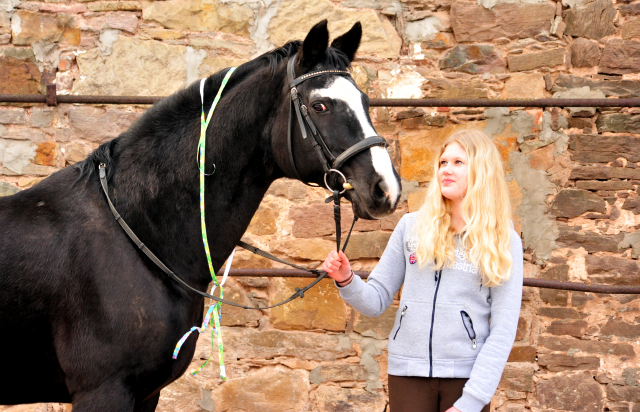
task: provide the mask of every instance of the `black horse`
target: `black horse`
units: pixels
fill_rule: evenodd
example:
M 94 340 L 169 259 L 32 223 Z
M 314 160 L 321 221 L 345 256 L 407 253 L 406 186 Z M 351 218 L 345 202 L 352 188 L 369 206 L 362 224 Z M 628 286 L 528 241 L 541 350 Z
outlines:
M 184 281 L 203 292 L 211 281 L 200 231 L 198 163 L 196 157 L 200 126 L 201 101 L 198 82 L 152 106 L 127 132 L 102 145 L 81 163 L 57 172 L 32 188 L 0 200 L 0 404 L 47 402 L 73 402 L 73 411 L 155 411 L 161 389 L 184 373 L 193 356 L 197 337 L 189 337 L 176 361 L 171 356 L 177 341 L 190 327 L 202 324 L 204 299 L 171 280 L 136 247 L 114 219 L 99 183 L 98 165 L 108 166 L 109 194 L 116 208 L 144 243 Z M 207 130 L 206 173 L 216 173 L 206 178 L 206 204 L 207 228 L 214 270 L 218 270 L 243 234 L 269 186 L 276 178 L 295 176 L 287 146 L 290 94 L 286 72 L 288 60 L 295 58 L 295 75 L 324 70 L 345 70 L 353 58 L 363 34 L 359 23 L 329 46 L 326 20 L 313 27 L 303 42 L 294 41 L 238 67 L 232 75 Z M 304 81 L 296 87 L 314 123 L 325 138 L 329 150 L 336 155 L 374 133 L 368 114 L 368 99 L 348 76 L 330 73 Z M 400 182 L 384 147 L 371 147 L 348 160 L 341 170 L 355 188 L 346 192 L 357 216 L 376 219 L 393 211 L 400 196 Z M 324 173 L 317 155 L 294 121 L 292 153 L 301 180 L 323 184 Z M 227 70 L 206 79 L 204 107 L 208 110 Z

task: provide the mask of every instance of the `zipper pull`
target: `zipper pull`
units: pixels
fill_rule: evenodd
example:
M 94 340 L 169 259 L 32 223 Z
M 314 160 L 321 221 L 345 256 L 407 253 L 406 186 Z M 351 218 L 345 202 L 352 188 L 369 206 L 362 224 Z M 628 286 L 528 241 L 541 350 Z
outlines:
M 437 284 L 438 280 L 438 273 L 436 270 L 435 275 L 435 281 Z
M 476 339 L 472 339 L 472 348 L 475 349 L 477 348 Z
M 404 316 L 406 313 L 408 306 L 405 305 L 401 313 L 401 316 Z

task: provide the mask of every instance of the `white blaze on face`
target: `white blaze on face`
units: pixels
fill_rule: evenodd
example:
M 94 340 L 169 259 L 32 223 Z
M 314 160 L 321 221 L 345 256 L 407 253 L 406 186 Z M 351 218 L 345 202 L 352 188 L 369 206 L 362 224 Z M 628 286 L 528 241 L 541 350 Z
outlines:
M 326 88 L 314 90 L 310 96 L 311 99 L 322 97 L 343 101 L 352 111 L 355 114 L 357 123 L 360 125 L 364 137 L 376 136 L 377 134 L 372 125 L 362 103 L 362 93 L 352 82 L 341 76 L 336 76 L 331 83 L 328 84 Z M 374 169 L 383 179 L 389 185 L 389 195 L 392 202 L 395 202 L 398 197 L 400 190 L 399 184 L 394 174 L 391 160 L 388 153 L 385 148 L 379 146 L 370 148 L 371 156 Z

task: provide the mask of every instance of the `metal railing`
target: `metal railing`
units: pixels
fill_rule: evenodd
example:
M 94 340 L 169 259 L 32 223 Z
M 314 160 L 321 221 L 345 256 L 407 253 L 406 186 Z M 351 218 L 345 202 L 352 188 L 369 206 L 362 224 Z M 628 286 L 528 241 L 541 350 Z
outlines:
M 543 108 L 550 107 L 640 107 L 640 98 L 604 99 L 557 99 L 553 98 L 533 99 L 389 99 L 371 98 L 369 106 L 376 107 L 539 107 Z M 0 94 L 0 103 L 45 103 L 49 106 L 55 106 L 62 103 L 73 104 L 91 104 L 152 105 L 165 97 L 155 96 L 99 96 L 77 95 L 57 95 L 55 84 L 46 84 L 46 95 L 35 94 L 23 95 L 14 95 Z M 541 288 L 611 294 L 640 294 L 640 286 L 616 285 L 594 285 L 570 282 L 564 282 L 541 279 L 524 278 L 524 286 Z M 310 273 L 298 270 L 280 269 L 230 269 L 230 276 L 265 277 L 289 277 L 308 278 L 315 276 Z M 355 271 L 357 275 L 364 279 L 368 278 L 369 272 L 363 271 Z
M 558 99 L 554 98 L 532 99 L 406 99 L 392 99 L 370 98 L 370 106 L 375 107 L 543 107 L 640 107 L 640 98 L 600 99 Z M 57 95 L 55 84 L 46 84 L 46 95 L 36 94 L 11 95 L 7 94 L 0 94 L 0 103 L 45 103 L 51 107 L 61 103 L 77 104 L 119 104 L 152 105 L 165 97 L 159 96 L 110 96 L 76 95 Z
M 530 287 L 543 288 L 561 290 L 611 294 L 640 294 L 640 286 L 620 285 L 594 285 L 571 282 L 563 282 L 543 279 L 529 278 L 524 278 L 523 285 Z M 292 269 L 231 269 L 228 275 L 236 277 L 275 277 L 298 278 L 315 278 L 314 274 L 300 270 Z M 354 271 L 354 274 L 366 280 L 371 272 L 366 271 Z

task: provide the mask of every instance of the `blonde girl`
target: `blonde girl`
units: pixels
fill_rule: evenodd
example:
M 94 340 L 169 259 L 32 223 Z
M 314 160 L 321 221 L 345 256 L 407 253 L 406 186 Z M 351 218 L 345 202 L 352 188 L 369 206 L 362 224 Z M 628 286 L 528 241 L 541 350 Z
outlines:
M 462 131 L 453 134 L 446 140 L 434 163 L 434 176 L 428 187 L 424 204 L 418 212 L 404 215 L 393 233 L 382 257 L 366 283 L 353 274 L 347 256 L 331 251 L 323 264 L 323 268 L 335 281 L 344 300 L 366 316 L 379 316 L 390 306 L 397 291 L 404 285 L 394 326 L 389 337 L 388 360 L 390 409 L 394 412 L 414 411 L 437 412 L 472 412 L 489 411 L 489 404 L 498 384 L 515 338 L 522 296 L 522 243 L 511 222 L 511 207 L 501 158 L 493 142 L 482 131 Z

